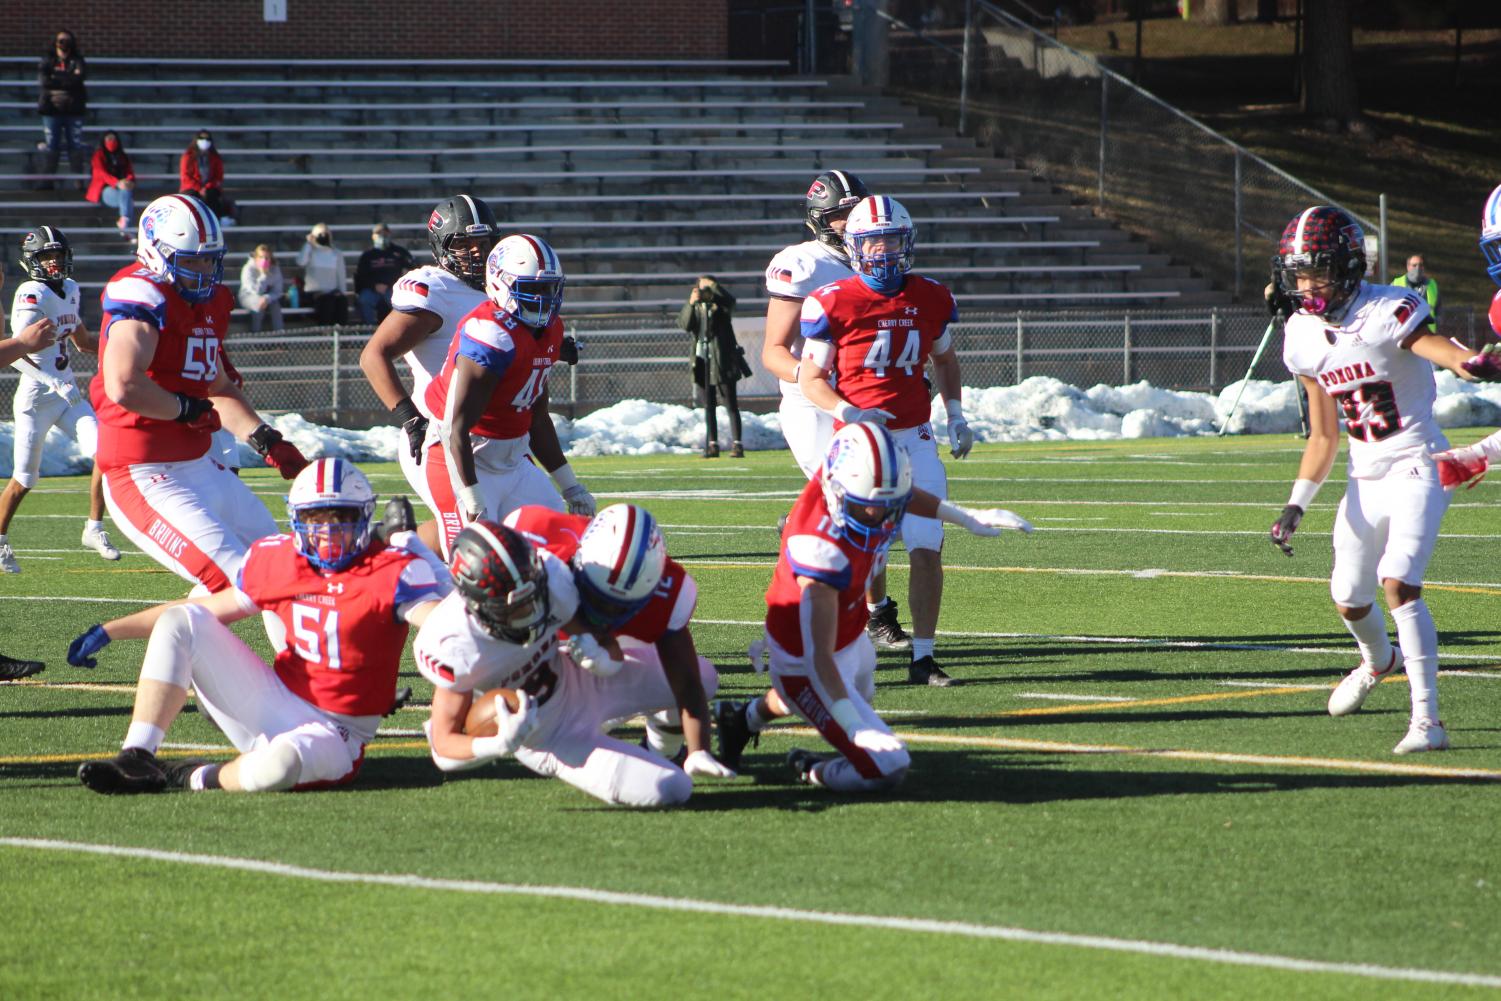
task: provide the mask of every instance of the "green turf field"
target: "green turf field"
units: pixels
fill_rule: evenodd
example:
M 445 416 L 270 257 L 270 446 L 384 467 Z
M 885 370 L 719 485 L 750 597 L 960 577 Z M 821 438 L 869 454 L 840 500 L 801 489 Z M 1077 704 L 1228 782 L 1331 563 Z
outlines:
M 939 659 L 964 684 L 947 690 L 906 687 L 902 655 L 884 655 L 877 704 L 915 751 L 908 783 L 894 795 L 857 799 L 792 784 L 783 757 L 817 740 L 788 728 L 767 733 L 738 781 L 702 782 L 685 809 L 634 813 L 605 807 L 563 784 L 531 777 L 513 763 L 445 779 L 428 762 L 416 705 L 390 719 L 354 789 L 305 795 L 97 797 L 75 782 L 78 761 L 114 753 L 126 727 L 142 642 L 112 644 L 93 673 L 65 665 L 67 641 L 95 622 L 186 591 L 136 551 L 111 565 L 78 548 L 86 480 L 44 479 L 10 531 L 24 573 L 0 578 L 0 651 L 50 662 L 40 677 L 0 688 L 0 998 L 841 998 L 1454 998 L 1501 989 L 1501 855 L 1489 841 L 1501 824 L 1501 514 L 1495 482 L 1455 497 L 1426 590 L 1442 639 L 1441 703 L 1454 750 L 1399 759 L 1389 753 L 1407 724 L 1406 681 L 1387 682 L 1354 717 L 1327 717 L 1327 691 L 1359 658 L 1328 602 L 1329 530 L 1340 487 L 1325 488 L 1286 559 L 1264 537 L 1285 500 L 1301 442 L 1271 437 L 983 446 L 949 470 L 956 501 L 1015 509 L 1038 524 L 1033 536 L 978 540 L 950 530 Z M 600 500 L 639 499 L 660 517 L 673 555 L 691 568 L 701 585 L 695 639 L 722 670 L 721 692 L 744 698 L 760 688 L 743 652 L 757 632 L 776 547 L 774 525 L 802 483 L 787 452 L 708 462 L 684 455 L 575 461 Z M 215 754 L 225 740 L 191 711 L 170 731 L 164 755 Z M 247 477 L 280 515 L 283 481 L 260 471 Z M 404 489 L 394 465 L 368 468 L 382 496 Z M 893 594 L 905 597 L 905 557 L 893 555 Z M 403 681 L 429 697 L 408 656 Z M 255 619 L 240 631 L 265 650 Z

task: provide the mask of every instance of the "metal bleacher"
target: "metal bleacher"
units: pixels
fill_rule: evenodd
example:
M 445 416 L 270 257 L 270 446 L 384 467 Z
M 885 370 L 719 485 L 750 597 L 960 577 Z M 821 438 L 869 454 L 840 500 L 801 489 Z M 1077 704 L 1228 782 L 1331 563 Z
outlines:
M 160 60 L 92 59 L 85 141 L 91 148 L 106 127 L 121 133 L 138 173 L 137 206 L 176 188 L 176 159 L 198 129 L 212 129 L 226 164 L 226 190 L 241 208 L 238 225 L 227 230 L 226 277 L 232 284 L 252 247 L 268 242 L 294 278 L 292 259 L 313 222 L 329 224 L 352 269 L 373 222 L 386 221 L 398 241 L 426 260 L 424 222 L 433 203 L 463 189 L 489 200 L 505 230 L 535 232 L 552 241 L 569 273 L 568 314 L 640 316 L 676 312 L 696 274 L 714 272 L 750 310 L 765 303 L 761 270 L 776 248 L 803 239 L 800 208 L 808 180 L 824 169 L 844 167 L 907 204 L 919 225 L 918 268 L 951 284 L 964 309 L 1197 304 L 1222 301 L 1205 283 L 1069 200 L 1028 170 L 980 151 L 974 143 L 892 99 L 851 89 L 839 81 L 790 76 L 777 63 L 710 61 L 603 61 L 409 60 L 372 65 L 355 60 Z M 0 260 L 13 275 L 18 233 L 44 222 L 63 227 L 75 246 L 76 276 L 90 295 L 131 253 L 114 228 L 112 210 L 85 202 L 70 178 L 43 190 L 32 59 L 0 59 L 0 106 L 12 112 L 0 127 Z

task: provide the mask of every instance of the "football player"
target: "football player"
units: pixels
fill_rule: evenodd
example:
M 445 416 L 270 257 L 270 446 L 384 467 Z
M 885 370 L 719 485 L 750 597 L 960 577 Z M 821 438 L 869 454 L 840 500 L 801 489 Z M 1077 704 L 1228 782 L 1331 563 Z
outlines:
M 414 268 L 399 279 L 392 290 L 392 309 L 372 334 L 360 355 L 360 365 L 370 384 L 406 436 L 406 448 L 398 448 L 398 459 L 409 484 L 421 494 L 421 459 L 432 414 L 425 412 L 424 396 L 428 383 L 440 372 L 459 321 L 485 301 L 485 258 L 501 234 L 494 215 L 485 200 L 461 193 L 438 204 L 428 216 L 427 232 L 434 263 Z M 412 374 L 413 384 L 409 395 L 394 365 L 398 358 L 404 359 Z M 428 522 L 420 527 L 425 543 L 433 549 L 439 546 L 436 523 Z
M 66 235 L 53 227 L 42 226 L 23 235 L 20 263 L 29 278 L 16 288 L 10 319 L 15 334 L 41 320 L 50 321 L 58 339 L 46 348 L 21 356 L 10 363 L 21 373 L 13 400 L 14 430 L 13 474 L 0 496 L 0 572 L 15 573 L 20 568 L 8 539 L 9 526 L 21 502 L 34 485 L 40 469 L 43 443 L 51 427 L 59 426 L 78 443 L 81 452 L 92 459 L 97 447 L 98 428 L 93 409 L 82 397 L 72 375 L 70 341 L 73 349 L 96 352 L 97 343 L 80 321 L 80 292 L 72 277 L 73 255 Z M 82 533 L 82 545 L 108 560 L 119 560 L 120 553 L 111 543 L 102 523 L 104 507 L 100 469 L 94 465 L 90 487 L 90 512 Z
M 649 749 L 608 736 L 601 730 L 607 721 L 671 709 L 677 700 L 664 671 L 625 669 L 621 649 L 597 640 L 581 613 L 574 573 L 551 553 L 534 547 L 514 529 L 481 519 L 465 527 L 454 540 L 451 568 L 456 587 L 421 628 L 414 646 L 419 670 L 435 686 L 431 716 L 426 725 L 433 760 L 444 772 L 468 769 L 510 754 L 536 774 L 558 778 L 603 801 L 618 805 L 653 807 L 683 803 L 692 793 L 693 781 L 686 771 Z M 642 560 L 629 573 L 644 585 L 660 562 L 660 536 L 636 534 Z M 701 686 L 712 695 L 718 678 L 708 660 L 697 658 Z M 472 723 L 489 721 L 492 712 L 494 733 Z M 569 636 L 566 645 L 559 639 L 561 629 Z
M 1434 418 L 1435 383 L 1432 365 L 1444 366 L 1465 380 L 1497 381 L 1501 366 L 1493 355 L 1476 355 L 1424 327 L 1429 311 L 1424 299 L 1408 290 L 1363 282 L 1365 259 L 1362 230 L 1348 214 L 1325 204 L 1300 212 L 1284 229 L 1266 295 L 1272 313 L 1285 316 L 1284 362 L 1308 392 L 1310 434 L 1288 502 L 1270 530 L 1271 541 L 1290 557 L 1292 536 L 1335 462 L 1343 429 L 1349 444 L 1348 481 L 1333 527 L 1334 566 L 1329 587 L 1336 609 L 1358 645 L 1362 662 L 1334 689 L 1327 707 L 1332 716 L 1356 712 L 1379 683 L 1404 665 L 1410 686 L 1412 714 L 1409 730 L 1392 750 L 1397 754 L 1444 750 L 1450 742 L 1439 718 L 1436 685 L 1439 638 L 1422 594 L 1422 580 L 1450 499 L 1442 487 L 1431 453 L 1448 445 Z M 1383 613 L 1374 605 L 1379 584 L 1396 625 L 1398 647 L 1391 646 Z
M 774 574 L 766 595 L 765 637 L 750 648 L 753 666 L 760 671 L 763 658 L 768 659 L 773 690 L 749 703 L 719 702 L 720 762 L 737 769 L 745 744 L 778 715 L 777 702 L 788 704 L 840 753 L 827 759 L 798 748 L 787 759 L 799 780 L 839 791 L 879 791 L 900 784 L 911 762 L 907 750 L 870 705 L 874 692 L 875 650 L 865 628 L 868 615 L 862 595 L 866 579 L 881 562 L 904 516 L 913 513 L 962 526 L 978 536 L 997 536 L 1003 528 L 1031 532 L 1030 523 L 1006 510 L 968 511 L 915 487 L 908 458 L 893 434 L 877 423 L 848 423 L 833 435 L 823 469 L 804 488 L 788 517 Z
M 819 469 L 835 426 L 831 415 L 808 402 L 798 385 L 798 367 L 803 343 L 799 323 L 803 301 L 814 290 L 854 274 L 842 239 L 849 212 L 869 193 L 862 181 L 849 171 L 832 170 L 815 177 L 805 196 L 805 223 L 813 238 L 785 248 L 773 257 L 766 270 L 766 288 L 769 296 L 762 356 L 763 365 L 778 378 L 781 397 L 778 413 L 783 434 L 803 474 L 811 479 Z M 889 650 L 910 650 L 910 638 L 899 623 L 897 603 L 887 595 L 884 567 L 873 576 L 867 600 L 871 614 L 869 629 L 874 643 Z
M 213 593 L 231 586 L 249 544 L 276 532 L 275 520 L 247 485 L 208 454 L 213 433 L 222 425 L 247 442 L 286 479 L 293 479 L 308 463 L 297 448 L 261 419 L 218 358 L 235 298 L 222 283 L 224 242 L 219 220 L 198 198 L 174 193 L 152 201 L 138 221 L 137 263 L 124 267 L 109 280 L 101 296 L 104 317 L 99 340 L 100 365 L 89 389 L 100 427 L 97 461 L 104 473 L 105 500 L 114 522 L 134 543 L 163 566 Z
M 453 540 L 463 526 L 482 517 L 498 519 L 517 508 L 531 503 L 593 516 L 594 498 L 577 479 L 562 452 L 548 406 L 547 380 L 551 368 L 558 360 L 563 338 L 560 310 L 565 276 L 556 254 L 546 242 L 532 235 L 512 235 L 495 244 L 486 262 L 486 300 L 461 319 L 441 371 L 426 387 L 425 402 L 435 422 L 429 433 L 419 485 L 426 504 L 439 516 L 442 553 L 448 558 Z M 546 474 L 531 461 L 534 455 Z
M 1452 489 L 1462 484 L 1472 487 L 1484 477 L 1491 463 L 1501 457 L 1501 432 L 1497 432 L 1472 445 L 1439 453 L 1434 456 L 1442 483 L 1446 489 Z M 1487 262 L 1488 274 L 1497 284 L 1501 284 L 1501 185 L 1490 193 L 1483 210 L 1480 248 Z M 1501 335 L 1501 290 L 1497 290 L 1489 309 L 1489 320 L 1494 333 Z M 1501 346 L 1488 345 L 1484 350 L 1494 354 Z
M 411 625 L 420 625 L 438 604 L 437 585 L 428 564 L 416 554 L 371 538 L 375 496 L 366 477 L 347 459 L 319 458 L 295 477 L 286 500 L 292 533 L 267 537 L 251 546 L 233 586 L 209 596 L 161 605 L 94 627 L 74 640 L 68 655 L 73 666 L 95 667 L 95 655 L 113 640 L 149 637 L 139 679 L 133 717 L 118 756 L 84 763 L 77 774 L 84 785 L 100 793 L 150 793 L 172 788 L 253 792 L 338 786 L 354 781 L 382 716 L 392 707 L 401 655 Z M 224 765 L 192 760 L 164 765 L 155 755 L 192 688 L 198 705 L 241 753 Z M 268 667 L 227 626 L 258 612 L 267 612 L 279 628 L 272 631 L 276 657 Z
M 579 593 L 581 618 L 596 637 L 612 637 L 620 644 L 628 670 L 664 671 L 677 703 L 673 710 L 647 718 L 647 738 L 651 749 L 672 760 L 687 743 L 683 766 L 689 775 L 735 776 L 709 753 L 711 724 L 701 675 L 714 669 L 698 655 L 689 626 L 697 600 L 697 583 L 680 564 L 668 557 L 654 518 L 638 505 L 617 504 L 602 509 L 592 519 L 539 506 L 526 506 L 510 513 L 503 523 L 569 565 Z
M 806 398 L 840 423 L 884 422 L 909 457 L 915 484 L 941 499 L 947 496 L 946 474 L 930 425 L 931 393 L 924 371 L 931 357 L 934 379 L 947 411 L 949 440 L 954 458 L 963 459 L 974 443 L 962 411 L 959 363 L 947 327 L 957 319 L 957 308 L 950 290 L 934 280 L 911 274 L 915 229 L 909 214 L 899 203 L 882 195 L 862 199 L 849 214 L 843 238 L 856 274 L 815 290 L 803 303 L 800 321 L 804 344 L 798 382 Z M 953 681 L 933 658 L 943 585 L 941 524 L 935 519 L 908 513 L 899 532 L 910 559 L 909 598 L 913 620 L 909 682 L 947 687 Z

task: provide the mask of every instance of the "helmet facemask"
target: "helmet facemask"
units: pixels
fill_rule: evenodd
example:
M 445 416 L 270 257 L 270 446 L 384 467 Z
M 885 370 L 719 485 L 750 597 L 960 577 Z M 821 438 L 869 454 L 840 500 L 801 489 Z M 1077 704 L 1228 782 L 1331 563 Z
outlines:
M 196 253 L 178 251 L 165 255 L 168 272 L 183 298 L 191 303 L 200 303 L 208 300 L 222 281 L 224 273 L 224 250 Z
M 312 504 L 289 508 L 289 518 L 297 549 L 315 568 L 338 572 L 348 567 L 369 546 L 372 530 L 371 518 L 374 505 L 372 501 L 366 506 L 352 506 L 336 504 Z M 322 512 L 332 512 L 335 517 L 330 519 Z
M 44 226 L 26 234 L 22 241 L 21 266 L 30 279 L 44 283 L 61 295 L 64 282 L 73 274 L 73 254 L 69 242 L 60 231 Z
M 551 278 L 525 278 L 506 274 L 505 279 L 510 294 L 503 308 L 529 326 L 540 329 L 550 324 L 562 305 L 565 279 L 561 277 Z
M 914 235 L 910 228 L 900 227 L 890 229 L 870 230 L 852 234 L 846 229 L 844 243 L 853 270 L 874 289 L 885 292 L 893 292 L 900 288 L 906 275 L 912 270 Z
M 1501 286 L 1501 231 L 1484 234 L 1479 243 L 1480 249 L 1487 262 L 1487 272 L 1494 282 Z
M 548 620 L 550 598 L 543 575 L 524 571 L 525 579 L 503 595 L 488 595 L 480 597 L 468 592 L 463 595 L 466 608 L 483 630 L 495 638 L 521 646 L 527 646 L 541 638 Z
M 825 499 L 832 523 L 856 548 L 866 552 L 880 551 L 891 543 L 905 513 L 911 494 L 893 500 L 857 498 L 848 494 L 844 487 L 835 480 L 829 479 L 824 482 Z
M 1329 253 L 1321 252 L 1314 254 L 1292 254 L 1280 256 L 1275 262 L 1277 284 L 1299 304 L 1301 310 L 1320 316 L 1328 316 L 1336 313 L 1349 299 L 1360 280 L 1358 274 L 1352 282 L 1348 277 L 1341 279 Z

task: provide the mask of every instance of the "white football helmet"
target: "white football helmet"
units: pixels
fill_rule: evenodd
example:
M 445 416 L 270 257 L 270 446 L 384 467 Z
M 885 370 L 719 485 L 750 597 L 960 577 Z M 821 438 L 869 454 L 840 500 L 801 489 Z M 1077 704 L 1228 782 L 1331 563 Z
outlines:
M 172 280 L 184 298 L 193 303 L 206 301 L 223 279 L 224 238 L 218 217 L 198 198 L 184 194 L 171 194 L 154 199 L 142 213 L 138 224 L 137 257 L 141 264 L 155 276 Z
M 488 297 L 494 304 L 533 328 L 545 328 L 556 315 L 562 303 L 565 279 L 561 264 L 556 254 L 547 242 L 533 235 L 519 234 L 503 238 L 491 251 L 487 260 L 485 286 Z
M 1490 193 L 1483 208 L 1480 247 L 1486 259 L 1488 273 L 1497 284 L 1501 284 L 1501 185 Z
M 288 516 L 297 549 L 318 569 L 338 571 L 350 565 L 370 544 L 376 496 L 367 478 L 349 460 L 326 457 L 315 459 L 294 478 L 287 499 Z M 342 512 L 339 522 L 309 521 L 306 516 L 310 511 L 333 508 Z
M 586 527 L 571 563 L 580 596 L 580 607 L 593 626 L 612 629 L 626 622 L 650 600 L 660 581 L 667 558 L 665 543 L 653 515 L 637 505 L 613 504 L 598 512 Z
M 853 269 L 872 286 L 881 291 L 892 291 L 899 288 L 905 275 L 912 270 L 915 239 L 915 225 L 906 209 L 893 199 L 885 196 L 871 196 L 863 199 L 850 211 L 844 231 L 843 243 Z
M 875 551 L 890 543 L 905 511 L 913 489 L 910 461 L 906 452 L 883 426 L 871 423 L 855 423 L 844 426 L 832 437 L 822 470 L 824 498 L 832 524 L 862 551 Z

